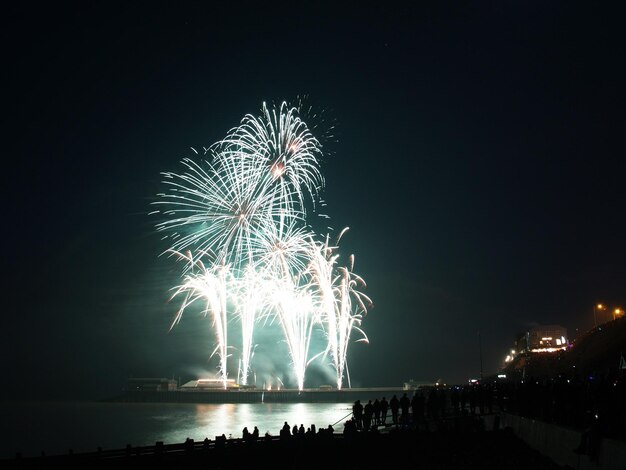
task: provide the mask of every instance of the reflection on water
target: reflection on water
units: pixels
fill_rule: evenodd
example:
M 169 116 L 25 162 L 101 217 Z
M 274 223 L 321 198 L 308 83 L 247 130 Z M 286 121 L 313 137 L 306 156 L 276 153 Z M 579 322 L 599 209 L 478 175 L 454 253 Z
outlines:
M 337 426 L 337 422 L 345 420 L 351 409 L 351 404 L 316 404 L 306 403 L 272 404 L 256 403 L 252 404 L 195 404 L 195 426 L 191 427 L 181 424 L 176 430 L 172 430 L 175 441 L 181 441 L 188 437 L 197 439 L 206 437 L 212 439 L 223 432 L 228 437 L 241 437 L 243 428 L 247 426 L 250 431 L 257 425 L 262 436 L 267 432 L 277 436 L 285 421 L 292 425 L 303 425 L 306 429 L 313 423 L 317 428 L 332 425 Z M 190 433 L 184 436 L 184 432 Z
M 156 442 L 173 443 L 182 442 L 188 437 L 196 440 L 213 439 L 218 435 L 241 437 L 243 428 L 247 426 L 250 431 L 257 425 L 261 436 L 268 432 L 272 435 L 277 435 L 286 420 L 291 427 L 302 424 L 305 429 L 314 424 L 318 429 L 331 425 L 340 433 L 343 429 L 343 423 L 351 414 L 351 403 L 310 403 L 192 404 L 126 403 L 99 403 L 80 402 L 76 403 L 0 403 L 0 458 L 13 458 L 18 451 L 24 456 L 38 456 L 43 450 L 47 455 L 64 454 L 71 449 L 75 452 L 93 451 L 100 447 L 104 449 L 122 448 L 129 444 L 136 446 L 152 445 Z

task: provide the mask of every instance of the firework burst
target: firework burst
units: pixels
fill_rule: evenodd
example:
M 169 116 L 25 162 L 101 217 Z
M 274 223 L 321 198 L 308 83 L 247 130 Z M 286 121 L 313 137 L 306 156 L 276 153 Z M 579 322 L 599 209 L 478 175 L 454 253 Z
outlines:
M 239 382 L 246 385 L 250 376 L 256 329 L 276 320 L 280 325 L 298 388 L 304 388 L 306 368 L 320 356 L 330 356 L 338 390 L 342 388 L 344 377 L 348 379 L 347 354 L 351 334 L 356 331 L 362 335 L 361 341 L 368 341 L 360 326 L 371 300 L 359 290 L 365 286 L 363 279 L 352 272 L 353 265 L 340 267 L 337 246 L 329 246 L 328 237 L 321 243 L 306 222 L 308 213 L 315 211 L 324 182 L 320 169 L 321 145 L 299 116 L 298 108 L 283 104 L 269 108 L 264 102 L 260 116 L 248 115 L 220 141 L 208 148 L 200 163 L 188 158 L 182 159 L 183 173 L 163 172 L 164 191 L 154 203 L 160 209 L 154 212 L 164 217 L 156 224 L 157 231 L 164 232 L 171 243 L 166 252 L 177 255 L 184 263 L 182 283 L 175 288 L 172 298 L 185 295 L 172 326 L 179 322 L 185 310 L 194 303 L 202 302 L 204 315 L 211 318 L 217 344 L 214 351 L 219 357 L 218 371 L 226 388 L 229 323 L 239 324 Z M 323 333 L 327 345 L 318 350 L 313 348 L 313 336 L 316 331 Z

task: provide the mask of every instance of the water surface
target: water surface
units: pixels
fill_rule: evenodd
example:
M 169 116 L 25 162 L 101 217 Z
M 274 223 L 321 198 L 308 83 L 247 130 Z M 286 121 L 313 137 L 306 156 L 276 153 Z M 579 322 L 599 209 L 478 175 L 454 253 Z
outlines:
M 188 437 L 196 440 L 213 439 L 218 435 L 241 437 L 243 428 L 247 426 L 250 431 L 257 425 L 261 436 L 267 432 L 277 436 L 285 420 L 292 426 L 303 424 L 305 429 L 314 423 L 318 429 L 333 424 L 336 432 L 343 430 L 343 423 L 351 415 L 351 403 L 216 404 L 114 403 L 84 402 L 0 402 L 0 459 L 13 458 L 19 451 L 24 457 L 40 455 L 43 450 L 47 455 L 66 454 L 71 448 L 73 452 L 95 451 L 99 447 L 106 449 L 124 448 L 128 444 L 135 446 L 153 445 L 159 440 L 166 444 L 182 442 Z

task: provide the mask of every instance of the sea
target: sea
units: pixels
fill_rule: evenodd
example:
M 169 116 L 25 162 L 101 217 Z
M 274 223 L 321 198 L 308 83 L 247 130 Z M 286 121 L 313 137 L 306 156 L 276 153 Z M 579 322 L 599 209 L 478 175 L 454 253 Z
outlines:
M 150 446 L 160 441 L 166 444 L 182 443 L 188 438 L 201 441 L 207 438 L 212 440 L 223 434 L 227 437 L 241 438 L 245 426 L 251 432 L 257 426 L 261 437 L 267 433 L 277 437 L 285 421 L 292 427 L 303 425 L 305 430 L 313 424 L 317 429 L 332 426 L 336 432 L 343 432 L 343 423 L 351 417 L 352 403 L 275 403 L 231 404 L 121 403 L 80 401 L 70 402 L 50 402 L 0 402 L 0 459 L 14 459 L 18 453 L 23 457 L 36 457 L 44 454 L 50 456 L 101 450 L 122 449 L 128 446 Z

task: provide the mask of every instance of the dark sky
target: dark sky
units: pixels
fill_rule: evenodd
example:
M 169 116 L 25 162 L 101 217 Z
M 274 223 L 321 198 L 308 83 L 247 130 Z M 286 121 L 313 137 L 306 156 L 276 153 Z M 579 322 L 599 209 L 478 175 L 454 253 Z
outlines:
M 263 102 L 293 101 L 302 96 L 333 125 L 335 138 L 326 142 L 322 169 L 326 182 L 324 196 L 333 227 L 350 227 L 340 253 L 356 255 L 355 271 L 365 278 L 374 305 L 362 323 L 371 344 L 352 344 L 348 357 L 353 386 L 399 386 L 406 380 L 464 382 L 483 373 L 497 372 L 516 334 L 538 324 L 563 324 L 571 337 L 593 325 L 593 304 L 626 307 L 625 191 L 625 30 L 615 2 L 412 2 L 416 6 L 340 7 L 262 3 L 262 9 L 238 2 L 160 5 L 122 2 L 31 3 L 5 5 L 2 17 L 3 160 L 3 321 L 0 344 L 4 396 L 102 397 L 120 390 L 129 376 L 194 378 L 200 369 L 212 370 L 209 320 L 191 314 L 169 332 L 177 306 L 166 302 L 177 265 L 158 256 L 166 247 L 147 212 L 161 188 L 161 171 L 180 171 L 179 160 L 220 139 L 248 113 L 258 114 Z

